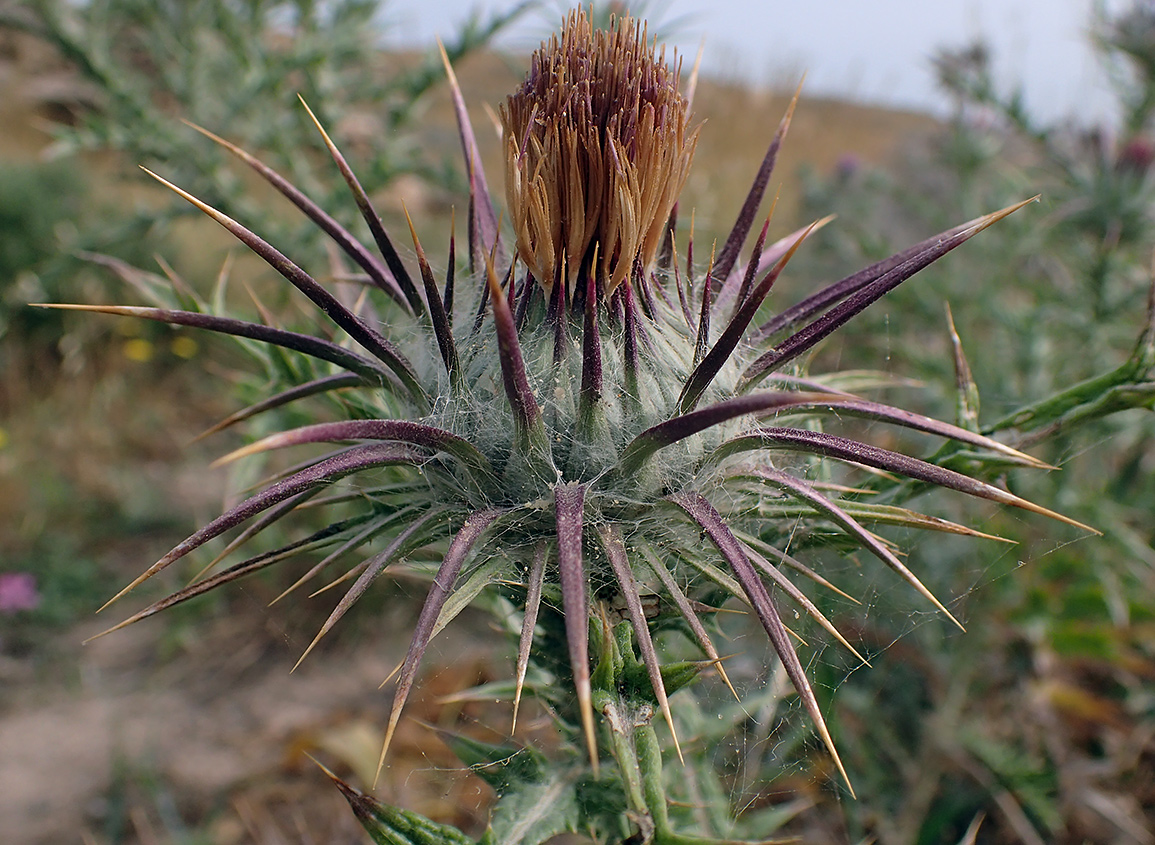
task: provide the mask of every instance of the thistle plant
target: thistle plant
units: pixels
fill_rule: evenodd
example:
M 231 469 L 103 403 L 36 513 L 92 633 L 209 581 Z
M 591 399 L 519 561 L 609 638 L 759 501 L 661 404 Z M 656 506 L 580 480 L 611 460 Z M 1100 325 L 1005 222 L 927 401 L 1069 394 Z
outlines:
M 716 643 L 719 610 L 744 606 L 753 611 L 847 789 L 851 784 L 777 603 L 792 601 L 854 656 L 863 659 L 794 581 L 836 587 L 786 549 L 800 522 L 834 545 L 867 551 L 954 625 L 959 622 L 869 522 L 985 535 L 902 507 L 896 476 L 1079 524 L 956 469 L 824 430 L 858 417 L 951 440 L 972 467 L 1046 466 L 989 436 L 848 393 L 833 374 L 808 374 L 807 355 L 818 343 L 899 284 L 1025 203 L 973 219 L 846 277 L 767 320 L 763 308 L 777 279 L 820 221 L 767 244 L 770 220 L 754 225 L 795 105 L 779 124 L 726 241 L 707 256 L 678 226 L 678 199 L 699 136 L 679 74 L 640 23 L 627 17 L 600 31 L 577 9 L 533 57 L 526 81 L 501 107 L 508 233 L 503 233 L 459 89 L 447 60 L 469 183 L 468 274 L 459 274 L 452 232 L 445 272 L 436 274 L 410 220 L 414 261 L 405 261 L 350 167 L 318 121 L 317 126 L 373 237 L 375 253 L 272 169 L 228 142 L 209 134 L 278 189 L 327 234 L 361 273 L 365 292 L 351 307 L 257 233 L 153 173 L 155 177 L 219 223 L 313 302 L 344 337 L 308 334 L 193 307 L 64 306 L 197 327 L 270 345 L 291 385 L 223 421 L 219 429 L 310 397 L 327 396 L 335 418 L 266 436 L 222 458 L 223 462 L 308 444 L 338 444 L 282 473 L 172 549 L 114 597 L 114 601 L 226 532 L 246 526 L 191 584 L 135 613 L 109 632 L 306 552 L 327 551 L 292 588 L 346 566 L 328 585 L 346 590 L 305 655 L 379 578 L 405 568 L 432 578 L 396 681 L 378 767 L 389 764 L 389 749 L 430 640 L 485 590 L 510 612 L 518 642 L 510 693 L 513 723 L 527 690 L 554 714 L 564 744 L 552 762 L 539 750 L 448 738 L 455 751 L 502 794 L 486 842 L 539 842 L 568 829 L 611 840 L 682 842 L 664 792 L 662 757 L 685 756 L 670 696 L 706 672 L 733 689 Z M 379 842 L 465 842 L 462 834 L 384 805 L 342 783 L 361 820 Z M 322 530 L 217 570 L 217 564 L 264 529 L 308 505 L 333 514 Z M 833 483 L 832 463 L 864 467 L 884 478 L 875 491 Z M 700 661 L 664 661 L 656 637 L 683 634 L 700 652 Z

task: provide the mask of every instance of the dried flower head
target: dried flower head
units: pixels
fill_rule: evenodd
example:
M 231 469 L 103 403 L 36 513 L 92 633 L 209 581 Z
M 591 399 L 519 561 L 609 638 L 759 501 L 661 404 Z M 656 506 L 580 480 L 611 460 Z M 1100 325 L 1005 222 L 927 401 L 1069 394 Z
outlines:
M 672 210 L 688 174 L 698 132 L 689 128 L 689 103 L 679 90 L 679 76 L 639 22 L 626 18 L 615 30 L 594 30 L 583 9 L 571 11 L 562 30 L 533 55 L 527 79 L 501 110 L 506 156 L 506 193 L 519 256 L 539 283 L 550 289 L 557 279 L 571 287 L 580 270 L 596 261 L 608 295 L 634 272 L 635 265 L 650 273 Z
M 814 482 L 807 470 L 820 461 L 863 466 L 1070 521 L 999 488 L 940 465 L 824 430 L 856 417 L 931 433 L 999 461 L 1039 467 L 1041 463 L 991 438 L 839 390 L 796 367 L 801 355 L 889 291 L 1022 204 L 964 223 L 837 281 L 759 326 L 755 321 L 775 281 L 818 222 L 767 245 L 768 219 L 743 265 L 740 261 L 791 116 L 782 119 L 722 249 L 703 274 L 673 253 L 674 209 L 697 140 L 678 78 L 636 22 L 624 17 L 610 32 L 594 31 L 580 9 L 534 57 L 528 79 L 504 108 L 508 208 L 518 246 L 508 264 L 465 107 L 447 62 L 471 186 L 469 232 L 475 284 L 455 284 L 452 235 L 449 265 L 440 285 L 411 226 L 419 280 L 416 284 L 352 171 L 327 135 L 323 135 L 378 247 L 379 257 L 287 181 L 233 144 L 211 135 L 298 205 L 363 272 L 381 318 L 345 306 L 306 270 L 241 224 L 170 184 L 254 251 L 324 313 L 354 345 L 193 309 L 90 307 L 264 341 L 292 355 L 295 383 L 223 422 L 221 428 L 306 397 L 328 396 L 337 418 L 268 436 L 225 459 L 307 444 L 345 444 L 282 475 L 173 548 L 119 595 L 226 532 L 252 520 L 212 564 L 305 503 L 332 509 L 333 523 L 317 533 L 211 573 L 127 619 L 119 627 L 308 550 L 328 550 L 293 586 L 305 583 L 345 560 L 349 568 L 329 586 L 352 582 L 317 636 L 316 643 L 382 574 L 404 567 L 432 578 L 406 657 L 398 670 L 382 762 L 430 639 L 487 587 L 498 589 L 521 619 L 513 718 L 532 662 L 538 675 L 556 680 L 535 688 L 565 725 L 579 725 L 594 773 L 602 756 L 593 693 L 615 681 L 614 647 L 644 669 L 650 699 L 674 731 L 667 694 L 707 665 L 726 678 L 711 636 L 712 614 L 730 600 L 747 606 L 764 628 L 839 771 L 843 768 L 771 590 L 787 598 L 858 655 L 794 581 L 798 576 L 837 589 L 785 549 L 801 518 L 836 527 L 836 542 L 868 551 L 953 621 L 952 615 L 866 523 L 877 521 L 986 536 L 906 509 L 902 500 Z M 674 626 L 699 647 L 707 662 L 672 676 L 660 659 L 650 631 Z M 629 637 L 590 655 L 590 631 L 621 615 Z M 537 647 L 543 631 L 564 632 L 565 647 Z M 655 619 L 643 604 L 643 595 L 659 596 Z

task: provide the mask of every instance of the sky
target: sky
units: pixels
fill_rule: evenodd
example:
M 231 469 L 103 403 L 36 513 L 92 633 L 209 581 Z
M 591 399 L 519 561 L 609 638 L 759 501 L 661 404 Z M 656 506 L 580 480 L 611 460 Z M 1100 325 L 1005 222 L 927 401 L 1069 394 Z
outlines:
M 812 96 L 840 96 L 865 102 L 945 115 L 948 105 L 935 88 L 930 58 L 940 46 L 964 46 L 980 38 L 991 48 L 996 79 L 1005 91 L 1022 86 L 1031 115 L 1047 123 L 1073 116 L 1085 123 L 1109 118 L 1114 113 L 1107 74 L 1091 48 L 1088 30 L 1096 0 L 672 0 L 651 2 L 647 16 L 670 28 L 669 42 L 691 61 L 704 41 L 703 71 L 713 75 L 741 79 L 753 85 L 792 88 L 805 71 L 805 91 Z M 475 9 L 494 10 L 508 8 L 512 0 L 393 0 L 386 6 L 386 19 L 391 25 L 390 43 L 418 46 L 430 43 L 435 35 L 449 33 Z M 544 0 L 544 10 L 530 11 L 501 45 L 526 54 L 555 28 L 568 4 L 558 0 Z M 1101 0 L 1108 9 L 1128 8 L 1127 0 Z

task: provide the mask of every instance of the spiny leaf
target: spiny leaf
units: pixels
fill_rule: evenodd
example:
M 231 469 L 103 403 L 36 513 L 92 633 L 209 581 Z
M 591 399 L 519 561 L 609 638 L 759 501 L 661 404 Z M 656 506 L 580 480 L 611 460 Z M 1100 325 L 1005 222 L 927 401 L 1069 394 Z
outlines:
M 747 545 L 742 547 L 752 562 L 764 573 L 814 620 L 829 633 L 864 665 L 869 665 L 868 661 L 854 648 L 808 597 L 772 564 Z
M 741 253 L 742 247 L 748 235 L 770 179 L 782 141 L 789 128 L 793 114 L 801 93 L 802 82 L 800 82 L 769 146 L 733 227 L 720 253 L 712 271 L 707 277 L 723 282 L 728 278 Z M 708 287 L 707 294 L 712 300 L 714 295 Z
M 296 206 L 323 231 L 359 266 L 368 274 L 370 280 L 380 289 L 401 304 L 405 304 L 404 295 L 394 278 L 380 261 L 371 253 L 342 225 L 277 172 L 244 150 L 210 131 L 188 120 L 183 120 L 184 123 L 226 149 L 246 163 Z
M 581 409 L 578 416 L 584 423 L 588 423 L 595 407 L 601 400 L 603 375 L 601 346 L 597 312 L 598 308 L 596 280 L 593 272 L 589 272 L 586 277 L 586 287 L 583 332 L 582 376 L 580 394 Z
M 259 533 L 285 516 L 321 492 L 322 488 L 318 486 L 307 490 L 289 498 L 270 509 L 260 518 L 247 527 L 226 545 L 216 557 L 202 568 L 189 582 L 195 583 L 234 551 L 246 543 Z
M 809 452 L 896 473 L 937 486 L 945 487 L 1002 504 L 1010 505 L 1055 519 L 1094 534 L 1100 533 L 1089 526 L 1018 497 L 1006 491 L 964 475 L 909 456 L 856 441 L 824 433 L 784 427 L 760 429 L 723 443 L 709 459 L 715 461 L 738 452 L 760 449 L 787 449 Z
M 232 462 L 240 458 L 270 450 L 309 443 L 363 440 L 379 440 L 394 441 L 424 448 L 445 451 L 470 466 L 488 472 L 490 468 L 488 460 L 472 443 L 443 429 L 407 420 L 353 420 L 315 424 L 273 434 L 233 451 L 214 462 L 214 467 Z
M 741 341 L 743 335 L 773 285 L 795 252 L 814 229 L 813 223 L 792 245 L 752 292 L 745 299 L 736 310 L 733 317 L 718 340 L 689 376 L 679 398 L 678 408 L 680 413 L 687 413 L 692 410 L 701 396 Z
M 844 509 L 856 519 L 860 521 L 868 521 L 947 533 L 1010 544 L 1015 544 L 1014 540 L 980 531 L 976 529 L 941 518 L 932 516 L 896 506 L 857 502 L 845 502 Z
M 742 546 L 734 536 L 723 519 L 708 501 L 698 493 L 682 492 L 668 497 L 677 505 L 705 532 L 734 572 L 769 637 L 791 681 L 852 795 L 854 791 L 829 733 L 806 675 L 772 600 L 749 560 Z
M 349 785 L 323 766 L 317 764 L 343 794 L 361 825 L 369 834 L 376 845 L 476 845 L 474 841 L 452 826 L 436 823 L 416 813 L 387 805 Z
M 294 671 L 322 639 L 364 593 L 392 561 L 415 546 L 426 542 L 430 531 L 442 523 L 450 512 L 444 508 L 436 508 L 416 519 L 391 541 L 383 551 L 360 564 L 362 571 L 355 584 L 348 590 L 294 666 Z
M 433 328 L 441 356 L 454 389 L 461 389 L 461 375 L 457 351 L 453 336 L 451 323 L 436 285 L 432 272 L 418 238 L 415 227 L 406 207 L 405 214 L 410 230 L 424 286 Z
M 385 516 L 370 520 L 367 526 L 344 542 L 336 549 L 320 560 L 269 603 L 271 607 L 315 577 L 337 559 L 368 542 L 381 533 L 391 528 L 398 522 L 409 518 L 416 509 L 415 506 L 390 513 Z
M 954 360 L 956 387 L 956 414 L 958 425 L 963 428 L 975 432 L 979 432 L 979 391 L 970 369 L 961 340 L 957 331 L 949 303 L 945 303 L 945 312 Z
M 775 547 L 752 535 L 733 529 L 733 533 L 747 547 L 759 549 L 766 555 L 770 555 L 778 559 L 781 563 L 798 572 L 816 584 L 856 604 L 862 604 L 859 600 L 839 588 L 815 571 L 787 553 Z
M 776 196 L 753 248 L 751 258 L 747 265 L 738 272 L 731 275 L 731 280 L 741 279 L 740 285 L 737 292 L 735 307 L 740 307 L 748 295 L 752 287 L 756 276 L 762 264 L 762 254 L 766 236 L 777 204 L 778 197 Z M 726 292 L 726 286 L 725 283 L 719 292 L 718 297 L 719 301 Z
M 748 367 L 739 386 L 740 392 L 749 389 L 772 370 L 797 357 L 843 325 L 879 298 L 975 235 L 1037 198 L 1037 196 L 975 219 L 965 226 L 943 234 L 929 246 L 868 284 L 862 287 L 843 301 L 763 355 Z
M 669 728 L 679 759 L 684 762 L 661 673 L 661 666 L 651 638 L 645 613 L 643 609 L 636 579 L 626 554 L 625 546 L 618 526 L 607 526 L 599 532 L 606 553 L 627 606 L 627 610 L 632 623 L 639 650 L 658 704 Z
M 844 499 L 838 503 L 839 507 L 857 521 L 895 525 L 910 528 L 942 532 L 1014 545 L 1015 541 L 940 518 L 931 516 L 897 506 L 868 503 Z M 797 502 L 784 502 L 762 508 L 764 513 L 787 519 L 797 518 L 812 513 L 812 507 Z M 740 481 L 746 479 L 759 486 L 763 482 L 758 475 L 759 469 L 746 467 L 724 477 L 728 480 Z M 864 491 L 816 482 L 808 484 L 816 490 L 835 489 L 861 494 L 870 494 L 878 491 Z
M 238 423 L 270 410 L 280 407 L 302 398 L 351 387 L 370 385 L 364 377 L 355 373 L 340 373 L 315 379 L 280 392 L 235 412 L 196 436 L 194 442 L 226 429 Z
M 417 668 L 429 642 L 438 615 L 453 589 L 465 559 L 485 531 L 502 512 L 495 509 L 488 509 L 471 514 L 454 537 L 443 559 L 437 574 L 434 579 L 415 625 L 412 639 L 400 671 L 382 748 L 378 763 L 378 779 L 399 720 L 401 712 L 413 685 Z
M 812 235 L 835 219 L 835 215 L 828 215 L 781 238 L 766 248 L 758 255 L 752 256 L 752 265 L 755 260 L 757 267 L 769 266 L 779 261 L 808 229 Z M 722 310 L 732 302 L 737 306 L 745 297 L 739 298 L 739 281 L 749 273 L 750 265 L 738 267 L 726 281 L 718 295 L 714 306 Z
M 554 492 L 559 579 L 562 595 L 569 655 L 590 762 L 596 776 L 598 769 L 598 758 L 591 700 L 591 690 L 589 670 L 588 633 L 589 607 L 583 561 L 583 520 L 585 485 L 571 484 L 557 485 Z
M 655 452 L 726 421 L 751 414 L 823 399 L 823 396 L 797 392 L 772 392 L 766 391 L 730 398 L 701 409 L 689 412 L 653 426 L 636 436 L 623 450 L 618 461 L 618 473 L 623 476 L 630 476 L 637 472 Z
M 407 270 L 401 260 L 367 194 L 345 159 L 304 99 L 298 95 L 300 101 L 319 132 L 328 150 L 354 197 L 356 203 L 390 271 L 403 293 L 412 313 L 420 315 L 424 312 L 425 306 Z
M 429 482 L 420 478 L 410 478 L 405 480 L 385 484 L 354 489 L 312 499 L 302 504 L 301 509 L 327 507 L 333 504 L 356 501 L 372 504 L 377 503 L 395 505 L 410 501 L 413 494 L 427 489 Z
M 488 187 L 476 140 L 456 75 L 443 46 L 438 39 L 438 45 L 448 81 L 470 184 L 470 205 L 471 211 L 469 225 L 471 258 L 474 267 L 480 268 L 484 259 L 485 251 L 493 247 L 496 262 L 500 267 L 505 260 L 496 213 Z
M 392 373 L 376 362 L 348 350 L 334 343 L 312 336 L 274 328 L 266 325 L 196 312 L 163 309 L 150 307 L 60 304 L 34 304 L 34 307 L 84 311 L 147 319 L 174 325 L 182 325 L 255 340 L 295 351 L 334 364 L 360 376 L 374 384 L 400 387 Z
M 625 284 L 618 287 L 622 292 L 625 328 L 623 343 L 624 376 L 623 381 L 627 394 L 636 400 L 640 399 L 638 388 L 638 375 L 640 366 L 639 353 L 639 339 L 642 335 L 633 293 L 633 285 Z
M 787 411 L 826 410 L 836 412 L 840 416 L 850 416 L 894 423 L 901 426 L 950 439 L 996 453 L 1014 462 L 1041 469 L 1056 469 L 1054 467 L 998 441 L 968 429 L 895 407 L 857 398 L 819 397 L 808 395 L 795 405 L 787 407 Z
M 354 448 L 336 456 L 328 458 L 271 486 L 236 505 L 177 545 L 104 605 L 102 610 L 128 593 L 141 583 L 197 548 L 228 530 L 282 501 L 317 486 L 329 484 L 338 479 L 363 470 L 389 464 L 417 462 L 412 451 L 396 444 L 373 444 Z
M 964 230 L 972 223 L 964 223 L 924 240 L 881 261 L 877 262 L 819 290 L 815 293 L 783 311 L 759 327 L 753 338 L 758 340 L 788 329 L 808 319 L 838 301 L 855 292 L 943 240 Z
M 691 567 L 720 587 L 730 595 L 743 602 L 747 601 L 739 583 L 728 574 L 708 560 L 703 557 L 688 550 L 678 550 L 677 557 Z
M 243 494 L 258 490 L 276 483 L 305 470 L 315 466 L 323 461 L 343 455 L 357 448 L 357 445 L 352 445 L 314 456 L 290 466 L 278 470 L 237 491 Z M 411 450 L 411 456 L 413 463 L 418 463 L 425 459 L 423 455 L 415 450 Z
M 141 610 L 115 625 L 87 639 L 85 643 L 100 638 L 223 585 L 273 565 L 298 553 L 323 547 L 333 542 L 339 535 L 362 522 L 364 518 L 354 518 L 329 525 L 309 536 L 281 547 L 244 560 L 210 578 L 190 584 Z
M 450 325 L 453 325 L 455 268 L 455 206 L 451 210 L 450 234 L 448 250 L 446 276 L 443 295 L 443 307 Z
M 678 262 L 676 238 L 671 233 L 670 240 L 671 244 L 673 275 L 673 282 L 678 296 L 678 300 L 687 328 L 693 329 L 694 322 L 686 289 L 687 285 L 683 282 Z
M 514 698 L 511 733 L 515 733 L 518 712 L 526 675 L 536 622 L 540 606 L 548 548 L 543 540 L 537 545 L 528 578 L 526 599 L 516 667 L 516 686 Z
M 687 598 L 669 571 L 647 545 L 641 545 L 642 553 L 650 567 L 674 601 L 684 619 L 703 651 L 715 666 L 724 682 L 736 699 L 739 697 L 726 672 L 721 659 L 705 629 Z
M 495 273 L 491 255 L 486 262 L 487 284 L 493 306 L 493 318 L 499 346 L 501 367 L 506 394 L 514 414 L 515 421 L 523 435 L 540 425 L 541 412 L 528 380 L 512 314 Z
M 305 295 L 350 336 L 393 371 L 406 387 L 421 410 L 428 409 L 428 401 L 410 364 L 392 344 L 343 305 L 308 274 L 270 244 L 229 217 L 154 173 L 142 167 L 151 176 L 205 213 L 247 246 Z
M 712 304 L 711 281 L 715 257 L 712 247 L 710 259 L 704 279 L 701 297 L 693 363 L 695 368 L 701 363 L 709 347 L 710 321 Z M 688 248 L 687 264 L 689 265 L 691 253 Z M 691 271 L 688 265 L 687 274 L 692 279 Z

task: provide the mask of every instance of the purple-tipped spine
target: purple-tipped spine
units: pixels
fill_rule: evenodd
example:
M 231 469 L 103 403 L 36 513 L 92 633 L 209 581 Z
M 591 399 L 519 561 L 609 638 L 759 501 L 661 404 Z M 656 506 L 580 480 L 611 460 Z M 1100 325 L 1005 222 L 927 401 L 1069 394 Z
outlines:
M 733 227 L 707 279 L 706 294 L 712 298 L 714 294 L 712 280 L 716 280 L 719 284 L 725 281 L 734 267 L 751 228 L 773 171 L 782 141 L 789 127 L 800 92 L 799 86 L 769 146 Z
M 583 560 L 583 526 L 585 486 L 578 484 L 564 484 L 555 488 L 555 512 L 559 579 L 562 596 L 569 655 L 587 748 L 595 774 L 598 767 L 598 758 L 593 719 L 588 646 L 589 622 L 589 606 Z

